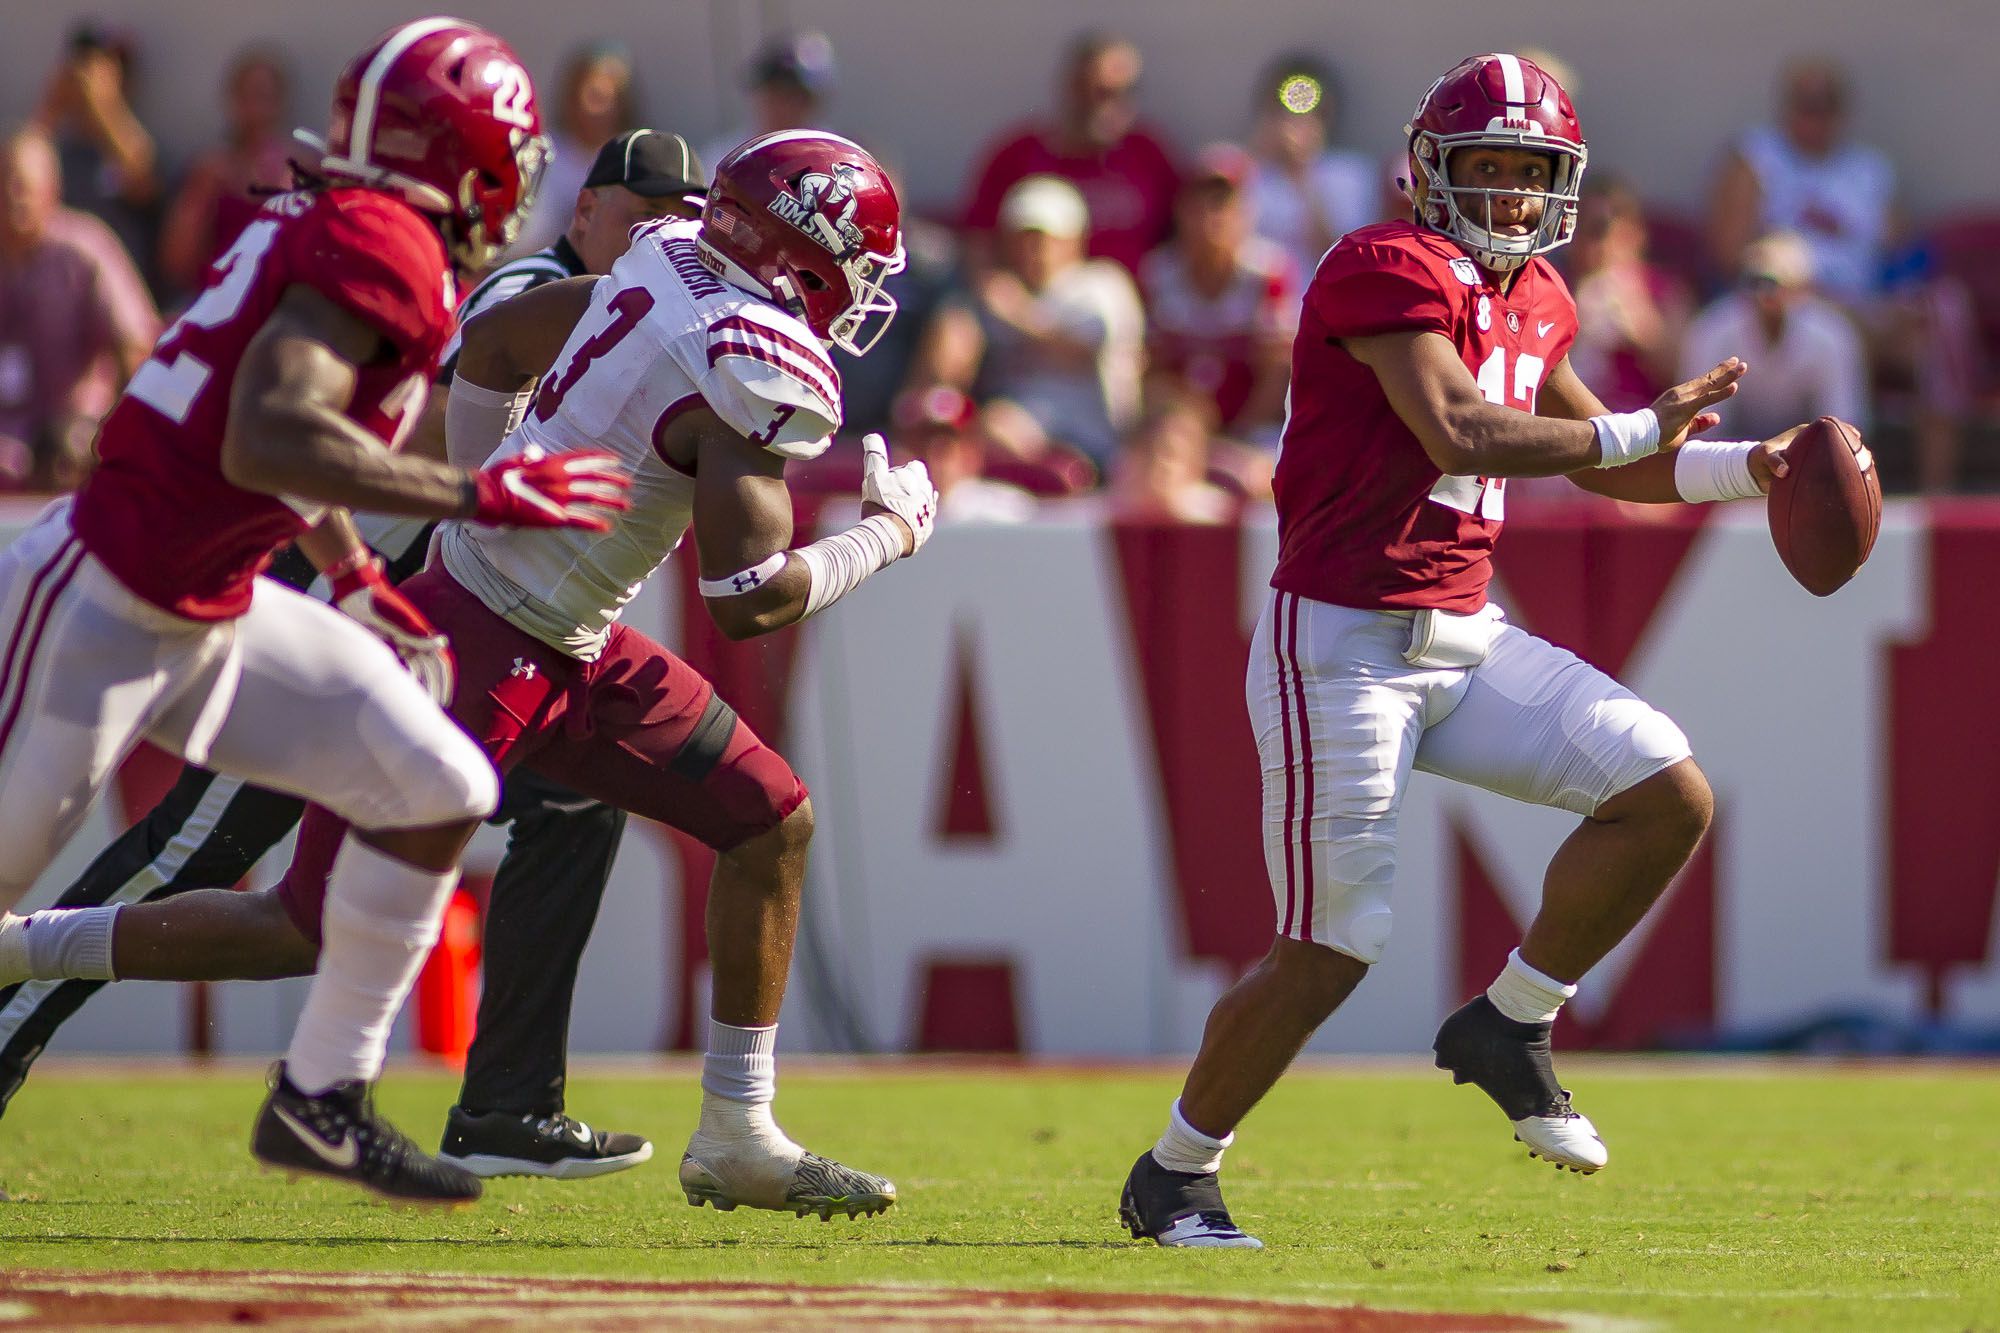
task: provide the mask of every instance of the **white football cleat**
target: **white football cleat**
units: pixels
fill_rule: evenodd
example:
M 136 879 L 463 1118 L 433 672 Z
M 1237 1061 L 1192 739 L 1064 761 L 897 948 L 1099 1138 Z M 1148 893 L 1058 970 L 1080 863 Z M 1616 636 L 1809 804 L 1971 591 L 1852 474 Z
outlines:
M 763 1140 L 728 1141 L 706 1137 L 698 1132 L 691 1139 L 679 1169 L 679 1180 L 689 1205 L 699 1207 L 706 1202 L 725 1212 L 740 1206 L 791 1212 L 796 1216 L 818 1215 L 824 1222 L 837 1213 L 850 1216 L 879 1214 L 897 1202 L 894 1183 L 802 1150 L 782 1139 L 788 1153 Z
M 1608 1164 L 1608 1149 L 1589 1118 L 1570 1109 L 1569 1093 L 1565 1090 L 1552 1114 L 1513 1120 L 1516 1139 L 1528 1147 L 1530 1157 L 1546 1159 L 1558 1167 L 1584 1174 L 1593 1173 Z

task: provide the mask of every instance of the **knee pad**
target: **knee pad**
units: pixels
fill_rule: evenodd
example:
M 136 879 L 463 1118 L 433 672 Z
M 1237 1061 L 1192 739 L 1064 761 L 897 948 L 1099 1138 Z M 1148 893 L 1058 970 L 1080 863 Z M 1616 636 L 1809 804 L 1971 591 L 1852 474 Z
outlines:
M 483 820 L 498 807 L 499 777 L 482 751 L 461 733 L 453 737 L 456 743 L 440 746 L 430 757 L 433 763 L 399 794 L 398 807 L 391 823 L 377 827 L 422 828 L 465 820 Z
M 1381 960 L 1393 923 L 1391 900 L 1396 863 L 1395 842 L 1374 837 L 1336 839 L 1325 846 L 1325 874 L 1318 889 L 1324 900 L 1313 914 L 1312 929 L 1316 940 L 1371 965 Z
M 1691 747 L 1684 733 L 1666 714 L 1634 700 L 1639 712 L 1625 729 L 1620 750 L 1615 760 L 1602 770 L 1602 781 L 1586 808 L 1578 812 L 1591 815 L 1605 802 L 1691 756 Z

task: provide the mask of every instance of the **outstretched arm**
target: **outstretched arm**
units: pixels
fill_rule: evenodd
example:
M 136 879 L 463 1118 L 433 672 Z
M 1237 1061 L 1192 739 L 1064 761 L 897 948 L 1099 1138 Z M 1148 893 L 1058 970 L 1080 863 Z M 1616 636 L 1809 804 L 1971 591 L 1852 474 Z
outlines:
M 251 341 L 236 375 L 221 455 L 222 472 L 234 485 L 297 502 L 431 518 L 466 518 L 499 525 L 607 527 L 602 510 L 624 508 L 625 477 L 600 454 L 573 453 L 558 459 L 522 458 L 479 472 L 393 452 L 348 416 L 360 369 L 383 353 L 384 339 L 365 322 L 310 288 L 293 285 Z
M 1500 477 L 1562 475 L 1606 465 L 1605 432 L 1590 421 L 1532 414 L 1488 401 L 1450 341 L 1434 331 L 1399 331 L 1343 340 L 1346 350 L 1375 373 L 1392 407 L 1439 469 L 1449 475 Z M 1703 376 L 1668 391 L 1650 409 L 1657 420 L 1656 448 L 1674 448 L 1691 427 L 1699 430 L 1703 409 L 1733 394 L 1745 367 L 1733 358 Z M 1594 414 L 1604 422 L 1619 423 L 1641 414 Z
M 1569 480 L 1584 490 L 1621 501 L 1658 504 L 1687 502 L 1691 496 L 1682 492 L 1691 477 L 1683 472 L 1685 447 L 1658 454 L 1617 469 L 1585 469 L 1569 474 Z M 1550 373 L 1536 402 L 1539 414 L 1582 421 L 1609 411 L 1581 379 L 1566 356 Z M 1701 446 L 1710 450 L 1727 448 L 1741 452 L 1750 477 L 1760 492 L 1768 493 L 1773 480 L 1789 469 L 1782 455 L 1797 427 L 1753 448 L 1745 442 Z M 1704 429 L 1715 422 L 1711 413 L 1697 417 L 1692 429 Z M 1695 489 L 1692 499 L 1717 498 Z
M 226 479 L 246 489 L 326 505 L 435 518 L 460 517 L 469 513 L 468 474 L 426 459 L 398 455 L 346 415 L 353 399 L 360 368 L 381 355 L 385 340 L 366 322 L 310 288 L 293 285 L 251 341 L 236 374 L 220 462 Z

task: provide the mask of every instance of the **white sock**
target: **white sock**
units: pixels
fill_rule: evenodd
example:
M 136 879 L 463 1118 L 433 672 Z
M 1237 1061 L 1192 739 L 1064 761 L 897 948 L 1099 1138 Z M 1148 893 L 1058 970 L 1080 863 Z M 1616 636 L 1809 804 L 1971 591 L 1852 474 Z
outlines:
M 771 1105 L 775 1095 L 775 1059 L 776 1025 L 755 1028 L 737 1027 L 711 1019 L 702 1076 L 703 1100 L 698 1132 L 708 1137 L 731 1139 L 753 1138 L 793 1147 L 772 1116 Z
M 1178 1098 L 1171 1108 L 1167 1129 L 1153 1149 L 1153 1157 L 1163 1168 L 1178 1172 L 1204 1174 L 1216 1172 L 1221 1164 L 1223 1153 L 1234 1141 L 1234 1132 L 1218 1140 L 1192 1127 L 1183 1116 Z
M 1511 952 L 1504 968 L 1486 992 L 1488 998 L 1503 1015 L 1512 1020 L 1525 1023 L 1545 1023 L 1553 1021 L 1564 1002 L 1576 993 L 1577 985 L 1560 982 L 1525 963 L 1518 948 Z
M 314 1095 L 343 1080 L 373 1081 L 381 1072 L 389 1031 L 439 930 L 443 910 L 459 878 L 456 869 L 443 875 L 393 858 L 350 836 L 340 851 L 328 884 L 318 967 L 286 1057 L 288 1076 L 301 1091 Z
M 93 980 L 116 980 L 112 967 L 112 939 L 116 918 L 123 907 L 115 906 L 75 909 L 44 909 L 16 919 L 17 943 L 24 951 L 27 977 L 38 980 L 84 979 Z

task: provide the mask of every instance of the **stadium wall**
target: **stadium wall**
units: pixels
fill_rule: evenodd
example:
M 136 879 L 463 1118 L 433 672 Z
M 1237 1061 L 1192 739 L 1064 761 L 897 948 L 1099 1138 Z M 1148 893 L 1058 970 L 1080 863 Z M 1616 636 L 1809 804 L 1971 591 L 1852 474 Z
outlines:
M 1238 527 L 1122 528 L 1080 511 L 1022 527 L 958 528 L 800 631 L 732 645 L 714 633 L 678 562 L 632 606 L 631 618 L 700 665 L 753 725 L 780 744 L 813 789 L 819 823 L 785 1040 L 793 1049 L 1023 1049 L 1085 1057 L 1189 1050 L 1219 989 L 1269 944 L 1272 916 L 1257 831 L 1257 765 L 1242 702 L 1242 665 L 1276 544 L 1268 511 Z M 1688 512 L 1684 520 L 1520 516 L 1508 524 L 1495 594 L 1516 622 L 1580 651 L 1676 717 L 1719 794 L 1715 832 L 1663 907 L 1590 978 L 1565 1015 L 1570 1045 L 1641 1046 L 1682 1034 L 1764 1028 L 1839 1009 L 2000 1029 L 2000 960 L 1994 910 L 2000 862 L 2000 700 L 1985 682 L 2000 648 L 1988 572 L 2000 564 L 2000 504 L 1892 502 L 1871 564 L 1835 598 L 1812 599 L 1784 575 L 1756 506 Z M 1444 1012 L 1490 978 L 1536 903 L 1542 866 L 1573 820 L 1418 775 L 1404 807 L 1402 862 L 1390 955 L 1314 1043 L 1319 1051 L 1418 1051 Z M 706 962 L 699 931 L 708 861 L 704 851 L 635 820 L 581 979 L 574 1047 L 602 1051 L 684 1046 L 700 1028 Z M 216 986 L 199 1011 L 151 986 L 112 986 L 59 1039 L 70 1050 L 183 1050 L 200 1013 L 212 1049 L 259 1054 L 282 1046 L 302 990 L 299 983 Z M 124 812 L 102 808 L 37 898 L 94 856 Z M 474 847 L 472 870 L 491 870 L 502 838 L 488 829 Z M 283 869 L 283 849 L 256 872 L 267 883 Z
M 790 25 L 824 28 L 837 48 L 841 83 L 828 118 L 902 166 L 912 199 L 935 211 L 958 201 L 977 150 L 1004 124 L 1047 104 L 1058 50 L 1082 26 L 1121 28 L 1140 42 L 1148 61 L 1142 100 L 1148 114 L 1188 146 L 1245 132 L 1256 71 L 1280 49 L 1315 48 L 1334 61 L 1347 91 L 1346 141 L 1389 153 L 1420 90 L 1455 59 L 1481 49 L 1549 48 L 1574 64 L 1593 164 L 1630 175 L 1653 201 L 1684 210 L 1695 206 L 1719 148 L 1770 109 L 1776 67 L 1803 51 L 1833 55 L 1856 71 L 1856 130 L 1895 157 L 1910 204 L 1921 214 L 1995 200 L 1990 176 L 1966 170 L 1982 127 L 2000 121 L 2000 82 L 1991 77 L 1991 53 L 2000 47 L 2000 7 L 1987 0 L 1919 0 L 1888 6 L 1853 0 L 1742 4 L 1740 0 L 1685 0 L 1670 7 L 1541 0 L 1473 7 L 1451 0 L 1408 0 L 1394 5 L 1262 0 L 1246 7 L 1199 0 L 1093 0 L 1085 4 L 974 4 L 935 0 L 606 0 L 560 6 L 519 0 L 465 0 L 459 11 L 506 34 L 548 88 L 565 53 L 582 41 L 615 36 L 635 51 L 644 117 L 705 140 L 740 120 L 739 72 L 763 30 Z M 337 67 L 374 33 L 419 11 L 392 0 L 326 5 L 282 0 L 250 10 L 233 0 L 91 0 L 86 13 L 136 33 L 144 60 L 136 106 L 177 164 L 218 132 L 218 76 L 233 50 L 252 40 L 278 40 L 298 57 L 298 115 L 319 126 Z M 68 30 L 85 11 L 75 5 L 8 4 L 0 118 L 29 113 Z

